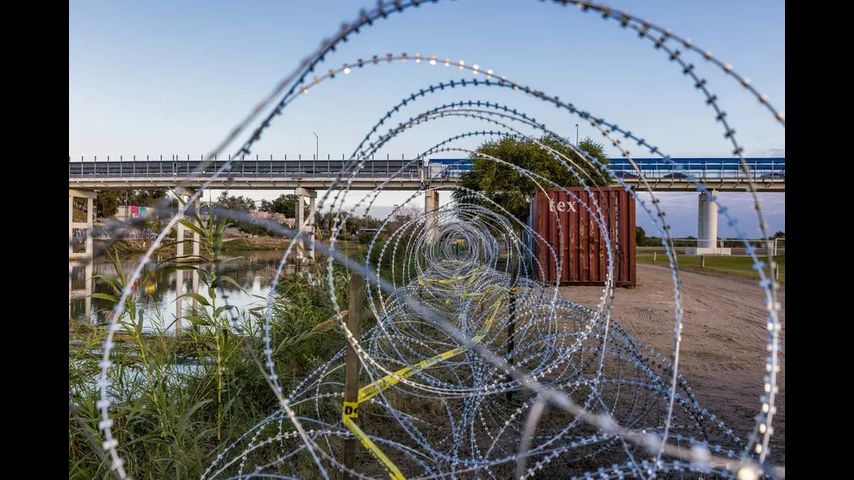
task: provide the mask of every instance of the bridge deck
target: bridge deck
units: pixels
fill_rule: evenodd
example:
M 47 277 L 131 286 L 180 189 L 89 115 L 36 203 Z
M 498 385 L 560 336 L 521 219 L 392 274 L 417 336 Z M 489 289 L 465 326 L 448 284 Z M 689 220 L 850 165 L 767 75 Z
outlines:
M 689 175 L 696 177 L 708 187 L 721 191 L 746 191 L 748 179 L 752 180 L 758 191 L 777 192 L 785 191 L 785 158 L 751 158 L 746 160 L 750 168 L 749 174 L 742 171 L 738 158 L 675 158 L 670 160 L 642 158 L 635 160 L 650 188 L 656 191 L 696 191 L 696 186 L 687 179 Z M 226 163 L 223 159 L 212 162 L 200 173 L 194 173 L 202 166 L 202 160 L 173 160 L 163 161 L 69 161 L 69 186 L 85 190 L 106 189 L 162 188 L 178 186 L 199 187 Z M 211 183 L 211 188 L 248 189 L 292 189 L 299 187 L 315 189 L 327 189 L 345 185 L 343 181 L 335 182 L 336 176 L 352 162 L 345 160 L 256 160 L 234 160 L 228 172 Z M 356 190 L 372 190 L 381 187 L 385 190 L 416 190 L 425 186 L 425 181 L 429 179 L 431 189 L 453 189 L 461 175 L 472 168 L 471 159 L 393 160 L 367 160 L 353 180 L 350 188 Z M 616 158 L 610 160 L 611 173 L 628 184 L 637 186 L 641 184 L 637 170 L 627 159 Z

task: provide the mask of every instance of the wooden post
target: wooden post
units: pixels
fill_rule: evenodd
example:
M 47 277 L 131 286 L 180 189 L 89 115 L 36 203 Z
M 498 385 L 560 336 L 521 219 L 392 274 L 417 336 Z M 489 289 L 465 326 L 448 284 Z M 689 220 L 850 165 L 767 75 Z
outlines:
M 700 257 L 700 266 L 701 268 L 705 268 L 705 257 L 706 256 L 702 255 Z
M 356 414 L 356 411 L 348 412 L 351 407 L 355 411 L 358 399 L 358 388 L 359 358 L 357 353 L 348 341 L 347 345 L 345 367 L 344 414 Z M 364 278 L 351 272 L 349 290 L 349 302 L 346 326 L 357 342 L 360 337 L 360 318 L 363 305 L 362 300 L 364 289 Z M 355 464 L 356 438 L 348 438 L 344 440 L 343 453 L 343 464 L 348 469 L 353 470 Z M 346 480 L 353 479 L 352 475 L 345 471 L 342 476 Z
M 657 252 L 654 252 L 653 255 L 653 263 L 656 263 Z

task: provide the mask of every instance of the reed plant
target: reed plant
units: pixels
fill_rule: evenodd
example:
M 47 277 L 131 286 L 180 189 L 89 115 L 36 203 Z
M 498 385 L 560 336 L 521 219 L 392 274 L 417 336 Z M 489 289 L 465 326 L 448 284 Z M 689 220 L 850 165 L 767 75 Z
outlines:
M 222 273 L 222 233 L 229 223 L 213 215 L 203 218 L 193 215 L 181 220 L 185 228 L 200 234 L 200 257 L 197 264 L 186 264 L 173 257 L 158 264 L 157 269 L 181 269 L 199 274 L 201 296 L 197 291 L 185 295 L 197 304 L 182 317 L 190 326 L 177 332 L 176 320 L 166 321 L 160 312 L 142 312 L 139 306 L 142 292 L 127 297 L 116 334 L 116 346 L 111 354 L 110 387 L 112 429 L 128 473 L 135 479 L 198 478 L 221 450 L 280 407 L 257 364 L 264 348 L 261 335 L 264 318 L 261 298 L 257 306 L 241 309 L 225 304 L 220 291 L 223 285 L 243 288 L 232 278 Z M 270 319 L 277 373 L 286 392 L 344 346 L 327 285 L 325 268 L 318 266 L 281 278 L 274 294 Z M 69 478 L 113 478 L 109 462 L 104 458 L 102 434 L 97 425 L 101 418 L 97 403 L 101 396 L 95 382 L 100 372 L 101 349 L 107 329 L 97 324 L 69 332 Z M 114 307 L 129 280 L 116 254 L 111 259 L 115 274 L 96 276 L 100 293 L 92 295 Z M 347 272 L 336 266 L 332 292 L 340 306 L 347 308 Z

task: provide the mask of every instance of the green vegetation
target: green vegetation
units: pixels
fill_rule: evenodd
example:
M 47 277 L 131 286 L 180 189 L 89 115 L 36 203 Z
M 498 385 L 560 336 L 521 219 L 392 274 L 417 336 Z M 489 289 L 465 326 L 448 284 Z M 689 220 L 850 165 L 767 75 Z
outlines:
M 136 479 L 199 478 L 221 449 L 279 408 L 278 403 L 257 364 L 263 363 L 262 314 L 259 306 L 243 310 L 225 306 L 218 299 L 219 285 L 241 286 L 222 272 L 222 234 L 228 224 L 224 219 L 211 216 L 206 219 L 194 217 L 183 220 L 186 227 L 201 234 L 203 265 L 175 264 L 174 258 L 161 262 L 156 268 L 198 271 L 205 296 L 188 294 L 197 303 L 181 319 L 185 327 L 177 338 L 170 330 L 176 323 L 155 312 L 155 330 L 144 329 L 143 313 L 138 306 L 144 288 L 128 297 L 115 337 L 116 346 L 111 355 L 110 385 L 112 430 L 128 474 Z M 273 354 L 280 383 L 286 392 L 344 346 L 327 288 L 325 266 L 319 263 L 311 273 L 281 277 L 275 296 L 271 323 Z M 69 332 L 69 479 L 114 478 L 108 463 L 103 460 L 102 435 L 98 427 L 101 416 L 96 404 L 100 397 L 96 382 L 100 372 L 101 349 L 106 335 L 106 325 L 83 324 Z M 98 276 L 99 292 L 92 297 L 115 304 L 129 279 L 116 256 L 112 256 L 115 274 Z M 347 305 L 348 276 L 343 269 L 335 269 L 333 286 L 339 305 Z M 367 308 L 362 318 L 371 319 Z M 151 322 L 151 312 L 146 312 L 147 321 Z
M 636 247 L 663 247 L 662 238 L 657 236 L 647 236 L 645 231 L 641 226 L 636 226 Z M 671 239 L 674 247 L 696 247 L 697 243 L 696 238 L 692 236 L 689 236 L 684 239 Z M 733 246 L 739 247 L 743 245 L 740 241 L 737 245 L 724 245 L 728 247 Z
M 758 280 L 760 275 L 753 269 L 753 258 L 746 256 L 705 256 L 705 268 L 701 268 L 700 256 L 694 255 L 678 255 L 678 267 L 687 271 L 704 272 L 704 271 L 721 273 Z M 655 255 L 657 261 L 653 262 L 654 254 L 637 254 L 637 261 L 641 263 L 667 265 L 667 257 L 662 253 Z M 780 270 L 779 283 L 785 284 L 785 256 L 778 256 L 774 258 Z
M 567 157 L 576 165 L 570 170 L 551 153 L 531 140 L 524 141 L 509 137 L 481 145 L 473 156 L 472 170 L 462 175 L 460 183 L 463 187 L 481 192 L 488 198 L 504 208 L 523 222 L 527 220 L 531 199 L 539 191 L 534 181 L 511 166 L 500 163 L 483 155 L 494 157 L 546 178 L 563 187 L 582 186 L 582 180 L 588 185 L 607 185 L 611 183 L 610 178 L 563 140 L 553 136 L 544 136 L 537 141 Z M 603 146 L 586 138 L 577 146 L 605 165 L 609 161 Z M 463 190 L 455 190 L 453 194 L 455 200 L 459 201 L 468 193 Z M 543 188 L 552 188 L 557 185 L 543 184 Z M 495 207 L 484 202 L 487 208 Z
M 126 191 L 110 190 L 99 192 L 95 202 L 94 201 L 98 218 L 107 218 L 116 214 L 118 206 L 123 205 L 154 206 L 166 193 L 166 189 L 142 189 L 140 190 L 130 190 Z
M 262 199 L 260 210 L 266 212 L 278 213 L 283 214 L 288 218 L 296 218 L 296 204 L 298 200 L 298 196 L 294 194 L 282 194 L 271 202 Z
M 641 247 L 662 247 L 662 238 L 657 236 L 648 236 L 642 227 L 636 225 L 636 246 Z M 718 237 L 719 245 L 725 248 L 745 248 L 744 241 L 734 238 L 722 238 Z M 673 247 L 697 247 L 697 242 L 695 236 L 689 236 L 683 239 L 672 239 Z M 765 248 L 767 242 L 760 240 L 749 240 L 749 243 L 758 248 Z M 785 239 L 785 234 L 781 231 L 777 231 L 770 239 Z
M 222 192 L 215 202 L 217 206 L 227 210 L 248 212 L 256 209 L 254 201 L 250 197 L 236 196 L 228 196 L 226 192 Z

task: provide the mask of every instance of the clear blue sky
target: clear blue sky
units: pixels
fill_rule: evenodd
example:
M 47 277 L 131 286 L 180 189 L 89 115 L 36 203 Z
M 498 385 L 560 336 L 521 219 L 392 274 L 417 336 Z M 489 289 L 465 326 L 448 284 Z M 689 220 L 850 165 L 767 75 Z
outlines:
M 373 1 L 284 2 L 274 1 L 164 1 L 128 2 L 77 0 L 70 3 L 69 156 L 206 154 L 285 75 L 323 39 Z M 700 95 L 664 55 L 633 33 L 590 13 L 533 0 L 445 0 L 393 16 L 362 32 L 328 58 L 325 69 L 377 54 L 407 52 L 466 60 L 566 100 L 644 136 L 673 156 L 730 156 L 730 148 Z M 349 154 L 378 118 L 405 96 L 434 82 L 472 77 L 456 69 L 412 63 L 364 69 L 326 83 L 293 103 L 254 150 L 261 155 L 311 156 L 315 149 L 314 130 L 319 134 L 321 156 Z M 780 110 L 785 111 L 784 3 L 779 1 L 625 1 L 607 2 L 685 35 L 744 73 Z M 784 156 L 784 130 L 736 83 L 696 61 L 728 114 L 749 156 Z M 445 102 L 473 99 L 499 101 L 524 111 L 570 138 L 579 119 L 518 93 L 484 88 L 445 92 L 415 103 L 396 117 L 396 123 Z M 413 155 L 459 131 L 484 128 L 482 124 L 464 120 L 442 120 L 403 134 L 380 153 Z M 673 217 L 676 235 L 696 234 L 695 195 L 663 195 L 667 211 L 690 210 L 684 221 Z M 784 229 L 783 194 L 762 195 L 772 230 Z M 749 230 L 752 220 L 746 195 L 725 195 L 723 202 L 736 211 Z M 581 137 L 594 134 L 591 128 L 581 125 Z M 274 192 L 263 192 L 252 196 L 270 198 Z M 400 200 L 392 194 L 385 203 L 389 205 Z M 720 235 L 731 234 L 722 221 Z

